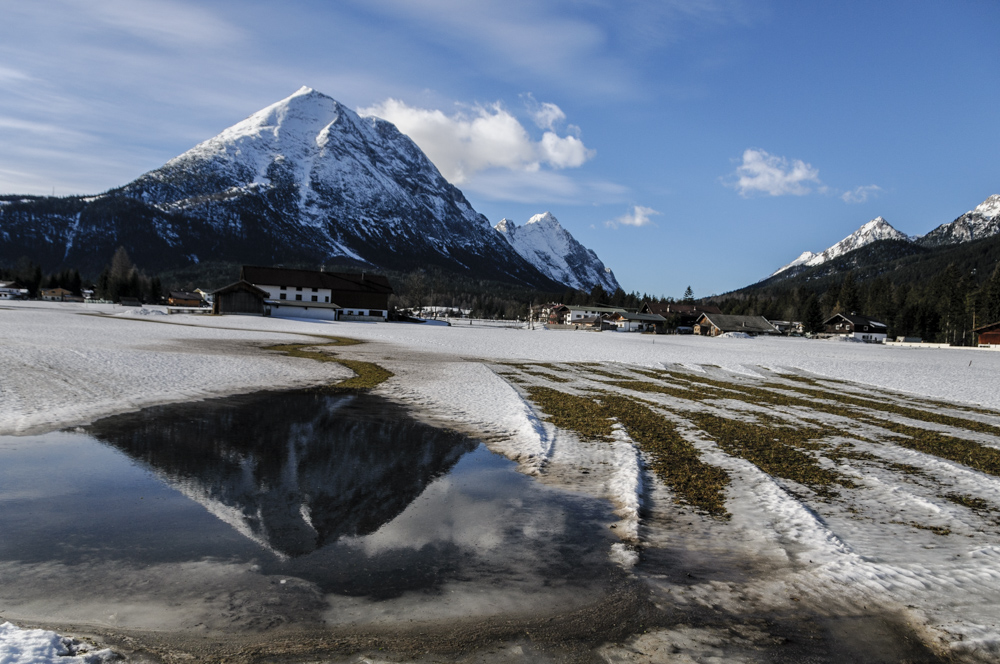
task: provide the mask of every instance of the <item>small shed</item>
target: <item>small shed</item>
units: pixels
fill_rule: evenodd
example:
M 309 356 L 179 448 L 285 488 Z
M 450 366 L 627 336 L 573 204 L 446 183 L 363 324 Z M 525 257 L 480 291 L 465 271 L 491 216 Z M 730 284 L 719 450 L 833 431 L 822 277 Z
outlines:
M 224 314 L 240 314 L 265 315 L 265 300 L 268 296 L 267 292 L 244 280 L 240 280 L 217 290 L 212 292 L 213 300 L 212 312 L 217 315 Z
M 974 331 L 978 336 L 978 346 L 1000 346 L 1000 321 L 974 329 Z

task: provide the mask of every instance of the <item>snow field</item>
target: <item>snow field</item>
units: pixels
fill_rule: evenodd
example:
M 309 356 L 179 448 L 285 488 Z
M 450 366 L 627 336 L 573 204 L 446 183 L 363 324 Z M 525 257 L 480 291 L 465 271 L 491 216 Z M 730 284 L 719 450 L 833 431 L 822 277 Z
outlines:
M 883 388 L 919 397 L 1000 409 L 1000 393 L 995 388 L 1000 354 L 965 350 L 903 349 L 791 339 L 720 339 L 389 324 L 334 323 L 246 317 L 160 316 L 164 324 L 78 316 L 68 307 L 0 309 L 0 359 L 5 377 L 0 384 L 0 433 L 69 425 L 94 416 L 154 403 L 332 380 L 331 366 L 279 357 L 250 347 L 289 340 L 288 333 L 346 336 L 371 342 L 337 351 L 347 357 L 376 362 L 396 374 L 377 391 L 414 406 L 427 417 L 475 433 L 538 479 L 613 500 L 620 520 L 615 526 L 621 540 L 608 555 L 641 576 L 647 551 L 683 547 L 721 565 L 731 558 L 751 560 L 762 572 L 752 579 L 687 584 L 681 589 L 650 576 L 674 602 L 712 606 L 781 605 L 791 596 L 828 597 L 830 604 L 908 606 L 957 652 L 987 658 L 1000 652 L 1000 533 L 996 519 L 941 498 L 948 492 L 967 494 L 1000 506 L 1000 480 L 958 464 L 894 445 L 850 439 L 857 450 L 878 456 L 878 463 L 820 460 L 859 485 L 832 502 L 814 501 L 809 490 L 770 476 L 749 462 L 726 454 L 707 439 L 696 442 L 703 460 L 728 471 L 732 482 L 725 495 L 732 520 L 720 523 L 676 504 L 658 479 L 644 484 L 641 454 L 620 428 L 611 443 L 583 441 L 543 420 L 506 378 L 498 362 L 595 362 L 623 367 L 678 368 L 719 379 L 727 375 L 769 379 L 802 373 L 854 383 L 843 388 L 853 394 L 877 398 Z M 576 368 L 571 388 L 589 384 L 585 368 Z M 746 415 L 754 409 L 727 401 L 716 406 Z M 891 462 L 919 469 L 918 476 L 888 469 Z M 998 417 L 960 412 L 961 417 L 997 423 Z M 995 447 L 1000 440 L 970 432 L 970 438 Z M 913 523 L 952 530 L 948 536 L 915 527 Z M 784 412 L 816 419 L 796 407 Z M 928 430 L 948 428 L 913 421 Z M 704 631 L 691 642 L 713 638 Z M 854 423 L 859 433 L 869 425 Z
M 8 621 L 0 625 L 0 664 L 98 664 L 115 661 L 117 657 L 109 648 L 91 652 L 89 647 L 73 639 L 60 636 L 54 632 L 40 629 L 20 629 Z

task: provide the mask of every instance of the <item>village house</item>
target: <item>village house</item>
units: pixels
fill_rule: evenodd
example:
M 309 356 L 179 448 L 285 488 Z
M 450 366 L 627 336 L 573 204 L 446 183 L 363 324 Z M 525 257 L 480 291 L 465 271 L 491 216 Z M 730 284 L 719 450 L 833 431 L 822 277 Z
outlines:
M 886 325 L 868 316 L 853 313 L 849 314 L 837 313 L 832 316 L 823 323 L 824 334 L 852 337 L 861 341 L 873 343 L 882 343 L 886 341 L 888 329 Z
M 569 311 L 565 319 L 564 325 L 572 325 L 576 329 L 602 329 L 615 327 L 606 320 L 612 315 L 620 313 L 627 313 L 625 309 L 592 305 L 574 305 L 568 307 Z
M 0 282 L 0 299 L 16 299 L 27 298 L 29 291 L 16 282 Z
M 978 342 L 978 346 L 983 347 L 1000 347 L 1000 321 L 974 329 L 974 331 L 977 335 Z
M 647 314 L 627 312 L 617 312 L 608 316 L 607 320 L 611 323 L 616 326 L 618 331 L 623 332 L 655 332 L 658 327 L 662 327 L 664 321 L 664 317 L 654 314 Z
M 58 288 L 41 289 L 40 294 L 42 299 L 48 301 L 56 301 L 60 302 L 65 301 L 69 298 L 73 297 L 73 293 L 69 290 L 57 287 Z
M 694 334 L 705 336 L 719 336 L 726 333 L 744 333 L 752 336 L 763 335 L 779 335 L 779 331 L 762 316 L 724 315 L 724 314 L 704 313 L 697 321 L 694 326 Z
M 645 302 L 639 310 L 640 314 L 654 314 L 665 318 L 660 330 L 666 333 L 692 334 L 694 325 L 702 314 L 723 314 L 716 305 L 672 302 L 659 303 Z
M 271 316 L 281 317 L 312 318 L 331 320 L 384 321 L 388 319 L 389 307 L 388 300 L 393 290 L 386 277 L 379 275 L 353 274 L 272 267 L 242 266 L 240 278 L 267 293 L 265 304 L 269 307 Z

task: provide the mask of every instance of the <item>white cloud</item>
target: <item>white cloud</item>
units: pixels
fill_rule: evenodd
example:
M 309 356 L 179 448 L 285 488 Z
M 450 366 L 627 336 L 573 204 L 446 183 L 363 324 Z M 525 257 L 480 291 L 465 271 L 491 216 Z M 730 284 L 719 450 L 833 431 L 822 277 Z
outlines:
M 663 214 L 651 208 L 637 205 L 634 205 L 631 212 L 604 223 L 608 228 L 616 228 L 621 225 L 641 227 L 653 224 L 650 216 L 657 215 Z
M 852 191 L 845 192 L 841 195 L 841 199 L 846 203 L 864 203 L 871 197 L 877 196 L 879 192 L 883 191 L 878 185 L 867 185 L 858 187 Z
M 553 131 L 546 132 L 540 141 L 533 140 L 519 120 L 498 103 L 487 106 L 477 105 L 449 116 L 442 111 L 416 108 L 391 98 L 371 107 L 358 109 L 359 114 L 377 116 L 393 123 L 419 146 L 450 182 L 461 185 L 478 172 L 496 168 L 524 172 L 538 172 L 543 165 L 557 169 L 578 167 L 594 156 L 595 152 L 589 149 L 575 136 L 560 137 Z
M 821 185 L 818 175 L 819 171 L 801 160 L 791 160 L 757 149 L 747 149 L 743 154 L 743 163 L 735 170 L 736 181 L 730 184 L 744 197 L 760 192 L 773 196 L 792 195 L 806 195 L 813 191 L 809 183 Z

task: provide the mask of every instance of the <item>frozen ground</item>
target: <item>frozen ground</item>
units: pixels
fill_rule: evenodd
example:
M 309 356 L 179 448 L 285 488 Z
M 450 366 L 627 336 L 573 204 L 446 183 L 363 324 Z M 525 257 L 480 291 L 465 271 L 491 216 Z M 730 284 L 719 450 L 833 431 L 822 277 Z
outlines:
M 873 642 L 880 640 L 872 614 L 907 624 L 936 649 L 973 661 L 1000 658 L 1000 482 L 994 474 L 894 443 L 893 433 L 877 418 L 970 441 L 988 450 L 1000 448 L 994 428 L 1000 426 L 1000 408 L 1000 353 L 966 350 L 897 348 L 793 339 L 721 339 L 388 324 L 330 323 L 246 317 L 119 315 L 121 308 L 97 313 L 87 306 L 19 303 L 0 307 L 0 434 L 38 431 L 82 423 L 107 414 L 153 404 L 270 388 L 317 384 L 344 376 L 342 367 L 264 352 L 263 345 L 302 341 L 302 335 L 334 335 L 366 340 L 366 344 L 338 349 L 340 356 L 379 363 L 396 374 L 378 392 L 412 405 L 428 418 L 475 433 L 539 480 L 612 499 L 622 520 L 615 527 L 621 541 L 608 554 L 649 587 L 653 603 L 664 612 L 681 611 L 685 619 L 600 651 L 606 661 L 662 661 L 665 652 L 697 661 L 753 659 L 776 635 L 748 616 L 807 615 L 830 634 L 856 635 L 870 629 Z M 594 389 L 644 400 L 655 413 L 673 423 L 707 463 L 727 472 L 726 519 L 712 517 L 681 500 L 648 466 L 648 454 L 618 425 L 607 440 L 593 440 L 555 425 L 530 396 L 539 385 L 586 398 Z M 722 446 L 691 423 L 705 413 L 748 422 L 760 416 L 778 418 L 782 426 L 808 428 L 821 423 L 837 432 L 804 448 L 814 464 L 844 480 L 833 494 L 762 469 L 762 464 Z M 890 402 L 910 411 L 885 415 L 860 406 L 839 414 L 827 407 L 777 406 L 746 397 L 688 401 L 666 393 L 636 392 L 620 385 L 622 378 L 690 389 L 692 376 L 752 388 L 767 385 L 795 396 L 796 376 L 816 379 L 808 388 Z M 955 419 L 931 423 L 912 417 L 917 410 L 980 423 L 964 427 Z M 674 370 L 655 380 L 634 370 Z

